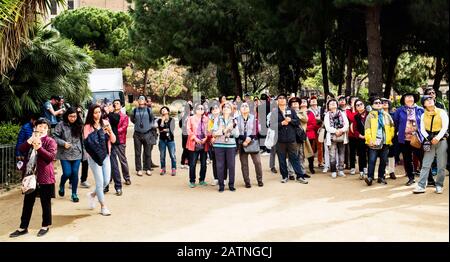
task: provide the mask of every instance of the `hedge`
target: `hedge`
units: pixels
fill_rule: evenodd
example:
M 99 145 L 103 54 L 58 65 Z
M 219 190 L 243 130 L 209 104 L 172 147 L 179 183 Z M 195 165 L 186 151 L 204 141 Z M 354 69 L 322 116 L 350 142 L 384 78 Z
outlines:
M 16 124 L 8 123 L 0 123 L 0 144 L 16 144 L 19 131 L 20 131 L 20 125 Z

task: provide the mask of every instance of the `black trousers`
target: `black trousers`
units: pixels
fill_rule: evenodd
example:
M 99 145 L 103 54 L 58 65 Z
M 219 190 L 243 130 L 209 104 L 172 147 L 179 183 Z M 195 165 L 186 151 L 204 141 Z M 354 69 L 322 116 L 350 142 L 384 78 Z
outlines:
M 357 147 L 358 140 L 361 140 L 357 138 L 349 138 L 349 142 L 348 144 L 349 150 L 349 154 L 350 168 L 355 168 L 356 161 Z
M 358 162 L 359 172 L 363 172 L 365 167 L 366 168 L 367 168 L 368 156 L 368 148 L 365 143 L 365 140 L 363 139 L 358 139 L 356 143 L 357 152 L 358 156 Z
M 400 148 L 401 147 L 403 158 L 405 171 L 407 175 L 410 180 L 414 180 L 414 170 L 418 167 L 414 167 L 413 160 L 413 155 L 415 155 L 421 162 L 423 157 L 423 152 L 421 149 L 417 149 L 411 146 L 409 141 L 405 141 L 405 143 L 403 144 L 399 144 Z
M 190 158 L 189 155 L 189 151 L 186 146 L 188 138 L 188 135 L 182 135 L 182 146 L 183 150 L 181 158 L 181 165 L 189 165 Z
M 88 162 L 89 161 L 85 160 L 83 162 L 82 160 L 81 176 L 81 183 L 85 182 L 87 180 L 88 172 L 89 164 L 88 166 Z
M 46 227 L 52 224 L 51 199 L 51 198 L 55 196 L 55 189 L 54 184 L 47 184 L 45 185 L 39 185 L 37 189 L 33 192 L 25 195 L 24 200 L 21 218 L 20 228 L 24 229 L 28 228 L 37 194 L 39 194 L 42 210 L 42 227 Z

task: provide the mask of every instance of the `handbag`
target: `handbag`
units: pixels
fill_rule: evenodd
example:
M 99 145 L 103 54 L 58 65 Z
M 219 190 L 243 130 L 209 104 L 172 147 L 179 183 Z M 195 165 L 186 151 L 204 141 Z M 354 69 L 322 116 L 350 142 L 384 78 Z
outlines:
M 22 181 L 22 184 L 21 189 L 23 194 L 29 194 L 35 191 L 37 183 L 36 176 L 35 174 L 30 174 L 32 175 L 25 176 Z
M 260 149 L 260 146 L 258 141 L 256 140 L 251 140 L 251 142 L 246 146 L 244 147 L 243 145 L 243 151 L 246 153 L 250 154 L 254 154 L 259 153 Z
M 326 128 L 321 127 L 318 132 L 318 142 L 323 143 L 324 143 L 326 130 L 324 129 Z
M 336 134 L 331 134 L 331 141 L 335 143 L 343 143 L 344 141 L 344 134 L 343 134 L 339 136 L 334 135 Z
M 37 155 L 37 151 L 33 149 L 32 149 L 29 154 L 29 160 L 26 167 L 26 172 L 24 178 L 23 177 L 22 182 L 21 189 L 23 194 L 28 194 L 33 192 L 36 190 L 37 182 L 35 173 L 36 171 Z
M 413 147 L 419 149 L 422 147 L 422 144 L 418 136 L 417 132 L 414 132 L 411 137 L 410 144 Z
M 300 126 L 296 128 L 296 142 L 299 143 L 304 143 L 304 142 L 306 139 L 306 134 L 302 127 Z
M 267 149 L 271 149 L 274 146 L 275 142 L 275 131 L 269 128 L 268 127 L 264 145 L 265 145 Z

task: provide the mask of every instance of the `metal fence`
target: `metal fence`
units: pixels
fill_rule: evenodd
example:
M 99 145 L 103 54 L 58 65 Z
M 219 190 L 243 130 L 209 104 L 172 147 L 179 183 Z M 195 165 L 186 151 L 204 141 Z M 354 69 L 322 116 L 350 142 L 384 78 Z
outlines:
M 21 172 L 17 170 L 15 155 L 15 145 L 0 145 L 0 192 L 11 189 L 14 186 L 20 183 L 21 179 Z

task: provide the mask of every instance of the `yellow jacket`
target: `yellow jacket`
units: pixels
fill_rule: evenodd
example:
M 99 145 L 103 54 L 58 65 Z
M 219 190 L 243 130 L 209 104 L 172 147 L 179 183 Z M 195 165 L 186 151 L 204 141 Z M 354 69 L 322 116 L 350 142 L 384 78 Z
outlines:
M 374 145 L 376 143 L 376 139 L 378 127 L 378 111 L 374 110 L 372 110 L 368 115 L 365 122 L 365 138 L 366 144 L 370 144 L 371 140 Z M 394 136 L 395 130 L 395 128 L 393 120 L 391 116 L 387 113 L 383 111 L 383 113 L 386 141 L 385 145 L 392 145 L 392 140 Z

